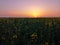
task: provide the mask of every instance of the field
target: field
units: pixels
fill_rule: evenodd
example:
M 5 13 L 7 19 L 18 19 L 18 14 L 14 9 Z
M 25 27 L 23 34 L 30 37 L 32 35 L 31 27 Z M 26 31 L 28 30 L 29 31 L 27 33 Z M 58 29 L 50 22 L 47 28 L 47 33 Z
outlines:
M 60 18 L 0 18 L 0 45 L 60 45 Z

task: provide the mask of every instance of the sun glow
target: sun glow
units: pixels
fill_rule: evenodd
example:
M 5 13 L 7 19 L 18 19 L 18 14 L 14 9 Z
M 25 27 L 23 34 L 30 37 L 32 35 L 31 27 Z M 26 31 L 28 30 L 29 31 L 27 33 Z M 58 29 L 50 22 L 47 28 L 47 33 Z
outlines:
M 40 17 L 41 16 L 41 12 L 40 8 L 36 7 L 32 7 L 34 8 L 30 8 L 30 13 L 32 17 Z
M 42 17 L 44 13 L 43 12 L 44 10 L 40 7 L 41 8 L 37 7 L 32 7 L 32 6 L 28 8 L 26 9 L 28 10 L 22 11 L 18 10 L 14 11 L 12 11 L 12 14 L 18 16 L 16 15 L 23 17 L 23 16 L 26 17 L 34 17 L 35 18 Z
M 35 12 L 33 12 L 32 15 L 34 17 L 39 17 L 39 13 Z

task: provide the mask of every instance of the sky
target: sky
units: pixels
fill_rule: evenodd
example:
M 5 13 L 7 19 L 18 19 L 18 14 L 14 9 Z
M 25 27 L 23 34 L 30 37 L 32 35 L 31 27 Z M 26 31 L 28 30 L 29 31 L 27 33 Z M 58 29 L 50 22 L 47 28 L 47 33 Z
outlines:
M 60 0 L 0 0 L 0 17 L 60 17 Z

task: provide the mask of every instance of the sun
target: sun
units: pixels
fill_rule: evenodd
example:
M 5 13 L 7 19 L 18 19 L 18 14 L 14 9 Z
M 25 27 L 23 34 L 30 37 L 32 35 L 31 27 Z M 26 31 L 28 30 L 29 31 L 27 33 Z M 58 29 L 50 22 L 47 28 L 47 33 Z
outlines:
M 41 11 L 37 10 L 32 10 L 32 17 L 39 17 L 40 15 L 39 11 L 40 12 Z
M 34 17 L 38 17 L 39 14 L 37 12 L 33 12 L 32 15 Z
M 37 6 L 33 7 L 30 7 L 29 9 L 29 13 L 31 17 L 41 17 L 42 16 L 42 12 L 43 10 Z
M 40 10 L 38 8 L 34 8 L 30 10 L 32 18 L 33 17 L 39 17 L 40 15 Z

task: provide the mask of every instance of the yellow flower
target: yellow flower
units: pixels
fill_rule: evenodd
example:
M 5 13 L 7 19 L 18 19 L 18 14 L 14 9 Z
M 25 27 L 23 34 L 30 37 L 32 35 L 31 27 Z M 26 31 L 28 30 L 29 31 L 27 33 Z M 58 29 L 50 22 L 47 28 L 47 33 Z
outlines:
M 13 35 L 13 38 L 17 38 L 17 35 Z

